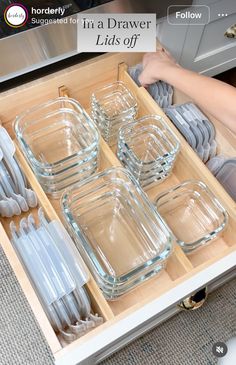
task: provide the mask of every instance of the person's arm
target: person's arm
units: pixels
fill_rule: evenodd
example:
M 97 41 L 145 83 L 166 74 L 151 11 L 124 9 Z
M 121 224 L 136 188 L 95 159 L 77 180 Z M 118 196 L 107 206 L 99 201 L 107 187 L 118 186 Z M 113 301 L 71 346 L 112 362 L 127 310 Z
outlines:
M 161 80 L 165 81 L 189 96 L 201 107 L 209 112 L 213 116 L 224 124 L 236 134 L 236 88 L 221 81 L 208 77 L 199 74 L 183 68 L 179 66 L 168 52 L 162 49 L 154 53 L 146 54 L 143 59 L 143 65 L 144 69 L 139 78 L 140 83 L 144 86 L 146 86 L 156 81 Z

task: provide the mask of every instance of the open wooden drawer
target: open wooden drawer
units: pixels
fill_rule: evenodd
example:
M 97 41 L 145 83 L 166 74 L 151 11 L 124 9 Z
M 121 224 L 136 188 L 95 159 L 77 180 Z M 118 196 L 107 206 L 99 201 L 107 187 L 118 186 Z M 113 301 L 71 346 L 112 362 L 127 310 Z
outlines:
M 149 198 L 153 200 L 157 194 L 182 181 L 190 179 L 199 179 L 206 183 L 211 190 L 219 199 L 229 213 L 229 224 L 221 237 L 208 245 L 187 256 L 183 253 L 182 249 L 176 246 L 165 270 L 159 275 L 149 280 L 118 300 L 107 303 L 92 276 L 87 286 L 91 297 L 94 310 L 104 317 L 105 323 L 81 338 L 66 346 L 55 334 L 40 304 L 27 276 L 14 251 L 9 240 L 9 219 L 2 219 L 0 229 L 0 242 L 17 277 L 51 348 L 58 365 L 83 364 L 91 364 L 96 363 L 117 349 L 180 310 L 177 305 L 186 297 L 208 284 L 209 292 L 235 274 L 236 256 L 236 204 L 229 196 L 185 141 L 145 89 L 137 87 L 126 72 L 126 65 L 122 63 L 135 64 L 141 60 L 141 54 L 114 54 L 99 57 L 94 60 L 86 62 L 2 94 L 0 102 L 0 116 L 3 125 L 13 137 L 12 122 L 17 114 L 32 106 L 58 96 L 58 90 L 62 85 L 66 86 L 71 97 L 77 99 L 83 106 L 89 110 L 89 100 L 91 92 L 100 85 L 120 79 L 127 83 L 128 87 L 134 92 L 139 102 L 139 115 L 152 114 L 162 115 L 181 141 L 181 150 L 172 174 L 167 180 L 148 191 Z M 32 187 L 37 193 L 40 205 L 43 206 L 49 218 L 58 220 L 61 215 L 59 201 L 48 199 L 41 188 L 19 149 L 17 147 L 17 156 Z M 222 152 L 230 155 L 236 155 L 236 138 L 216 121 L 217 136 Z M 101 145 L 101 170 L 111 166 L 119 166 L 120 164 L 115 155 L 107 145 L 102 140 Z M 175 91 L 175 102 L 183 102 L 189 99 Z M 21 218 L 17 217 L 15 221 Z

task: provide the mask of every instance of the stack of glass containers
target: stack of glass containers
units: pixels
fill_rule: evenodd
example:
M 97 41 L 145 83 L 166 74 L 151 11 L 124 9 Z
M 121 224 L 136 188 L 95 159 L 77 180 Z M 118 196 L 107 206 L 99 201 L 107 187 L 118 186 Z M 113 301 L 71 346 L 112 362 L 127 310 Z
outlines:
M 96 172 L 99 161 L 99 133 L 89 116 L 76 100 L 64 97 L 61 97 L 37 106 L 25 112 L 16 118 L 15 125 L 15 132 L 24 154 L 28 161 L 38 180 L 46 193 L 56 198 L 60 197 L 62 192 L 66 188 L 74 183 L 84 179 Z
M 61 203 L 65 219 L 79 250 L 107 299 L 113 300 L 159 272 L 164 266 L 172 250 L 174 236 L 166 224 L 150 202 L 137 182 L 127 169 L 119 167 L 106 170 L 87 179 L 69 188 L 63 195 Z
M 117 156 L 126 168 L 128 168 L 132 174 L 139 182 L 143 188 L 149 188 L 153 185 L 167 178 L 171 172 L 179 150 L 180 144 L 177 138 L 160 116 L 154 115 L 150 115 L 139 119 L 122 127 L 119 132 L 117 151 Z
M 111 146 L 116 145 L 119 128 L 123 125 L 125 125 L 134 119 L 137 113 L 138 108 L 137 101 L 130 91 L 123 82 L 120 81 L 107 85 L 95 91 L 94 92 L 91 97 L 91 110 L 92 116 L 100 131 L 105 141 Z

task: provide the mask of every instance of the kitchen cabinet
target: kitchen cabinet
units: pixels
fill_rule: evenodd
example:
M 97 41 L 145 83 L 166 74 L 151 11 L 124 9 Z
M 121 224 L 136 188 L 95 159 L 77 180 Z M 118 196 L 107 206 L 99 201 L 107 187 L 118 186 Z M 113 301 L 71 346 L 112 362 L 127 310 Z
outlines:
M 0 242 L 25 294 L 49 345 L 56 359 L 56 365 L 95 364 L 133 339 L 167 319 L 181 310 L 178 305 L 182 300 L 205 286 L 211 291 L 228 280 L 236 274 L 236 204 L 227 193 L 187 143 L 161 109 L 150 96 L 145 89 L 136 85 L 127 73 L 127 65 L 133 65 L 141 61 L 142 54 L 106 54 L 56 73 L 9 91 L 2 93 L 0 101 L 0 117 L 3 125 L 14 139 L 12 123 L 16 115 L 35 105 L 56 97 L 66 88 L 66 93 L 80 102 L 90 112 L 90 96 L 92 91 L 102 85 L 117 80 L 123 80 L 135 95 L 139 104 L 139 116 L 150 114 L 160 114 L 169 126 L 178 137 L 181 143 L 181 149 L 172 174 L 167 180 L 147 191 L 150 201 L 154 200 L 157 194 L 178 183 L 190 179 L 199 179 L 206 183 L 228 211 L 229 217 L 229 224 L 222 236 L 210 244 L 195 251 L 190 255 L 186 255 L 179 246 L 175 246 L 174 251 L 165 269 L 159 275 L 152 278 L 124 296 L 113 302 L 106 301 L 92 276 L 87 284 L 87 288 L 90 294 L 93 310 L 103 316 L 104 324 L 96 328 L 87 334 L 70 344 L 65 344 L 54 332 L 48 320 L 24 269 L 10 243 L 9 224 L 11 219 L 1 218 L 0 233 Z M 16 143 L 17 149 L 17 157 L 31 186 L 37 194 L 40 205 L 45 208 L 48 218 L 60 220 L 61 214 L 59 201 L 50 199 L 46 196 Z M 217 137 L 222 153 L 230 151 L 231 156 L 236 155 L 236 137 L 222 126 L 219 122 L 214 120 L 217 131 Z M 100 170 L 121 164 L 114 153 L 102 139 L 101 144 L 101 159 Z M 174 102 L 180 102 L 188 101 L 188 97 L 174 90 Z M 13 221 L 17 223 L 21 217 L 15 217 Z M 36 214 L 36 208 L 31 213 Z
M 234 0 L 216 1 L 207 1 L 194 0 L 193 5 L 206 4 L 209 8 L 210 18 L 208 24 L 202 25 L 184 24 L 186 25 L 170 25 L 167 20 L 157 25 L 157 36 L 161 43 L 175 56 L 177 60 L 182 66 L 192 70 L 209 76 L 213 76 L 236 66 L 236 38 L 227 38 L 224 34 L 229 27 L 236 23 L 236 5 Z

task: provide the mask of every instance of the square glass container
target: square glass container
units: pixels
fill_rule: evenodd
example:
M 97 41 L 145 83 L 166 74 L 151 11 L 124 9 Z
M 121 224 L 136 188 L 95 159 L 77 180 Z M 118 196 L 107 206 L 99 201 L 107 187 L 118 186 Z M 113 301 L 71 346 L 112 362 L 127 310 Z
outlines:
M 155 203 L 157 210 L 165 220 L 175 235 L 178 243 L 186 253 L 189 253 L 198 247 L 206 244 L 217 238 L 227 225 L 228 219 L 228 215 L 225 209 L 203 182 L 194 180 L 184 182 L 161 194 L 157 197 Z
M 59 166 L 63 167 L 63 164 L 74 159 L 85 158 L 99 145 L 99 134 L 95 126 L 86 112 L 76 100 L 64 97 L 61 97 L 37 106 L 23 113 L 16 118 L 14 126 L 17 137 L 24 151 L 34 166 L 44 169 L 53 169 Z
M 94 121 L 98 127 L 103 137 L 107 143 L 111 146 L 115 145 L 117 142 L 117 138 L 119 130 L 121 126 L 133 121 L 137 113 L 138 106 L 137 101 L 133 95 L 123 82 L 117 81 L 117 82 L 110 84 L 104 86 L 99 89 L 94 91 L 91 97 L 91 111 L 92 117 Z
M 99 89 L 94 91 L 91 97 L 91 102 L 94 107 L 106 118 L 110 120 L 118 116 L 121 117 L 131 113 L 132 114 L 137 111 L 137 101 L 133 95 L 123 82 L 118 81 L 111 84 L 106 85 Z
M 64 193 L 61 204 L 65 219 L 72 234 L 78 243 L 78 247 L 94 275 L 105 296 L 109 299 L 113 299 L 126 292 L 162 269 L 172 250 L 173 236 L 171 231 L 157 212 L 131 174 L 125 169 L 119 167 L 106 170 L 87 179 L 73 186 Z
M 161 116 L 155 115 L 149 115 L 141 118 L 121 128 L 119 134 L 119 142 L 125 145 L 133 159 L 137 164 L 148 165 L 154 164 L 158 161 L 162 161 L 171 156 L 176 156 L 179 150 L 180 146 L 179 142 L 177 138 L 166 124 Z
M 56 198 L 60 197 L 62 192 L 70 185 L 86 178 L 97 171 L 99 160 L 99 132 L 88 115 L 78 102 L 73 99 L 61 97 L 35 107 L 29 110 L 17 117 L 14 125 L 16 134 L 24 154 L 28 160 L 30 165 L 46 193 Z
M 161 117 L 157 115 L 150 115 L 139 119 L 120 128 L 117 149 L 117 156 L 126 168 L 128 168 L 137 179 L 143 188 L 149 188 L 153 185 L 167 178 L 171 172 L 180 147 L 180 143 Z

